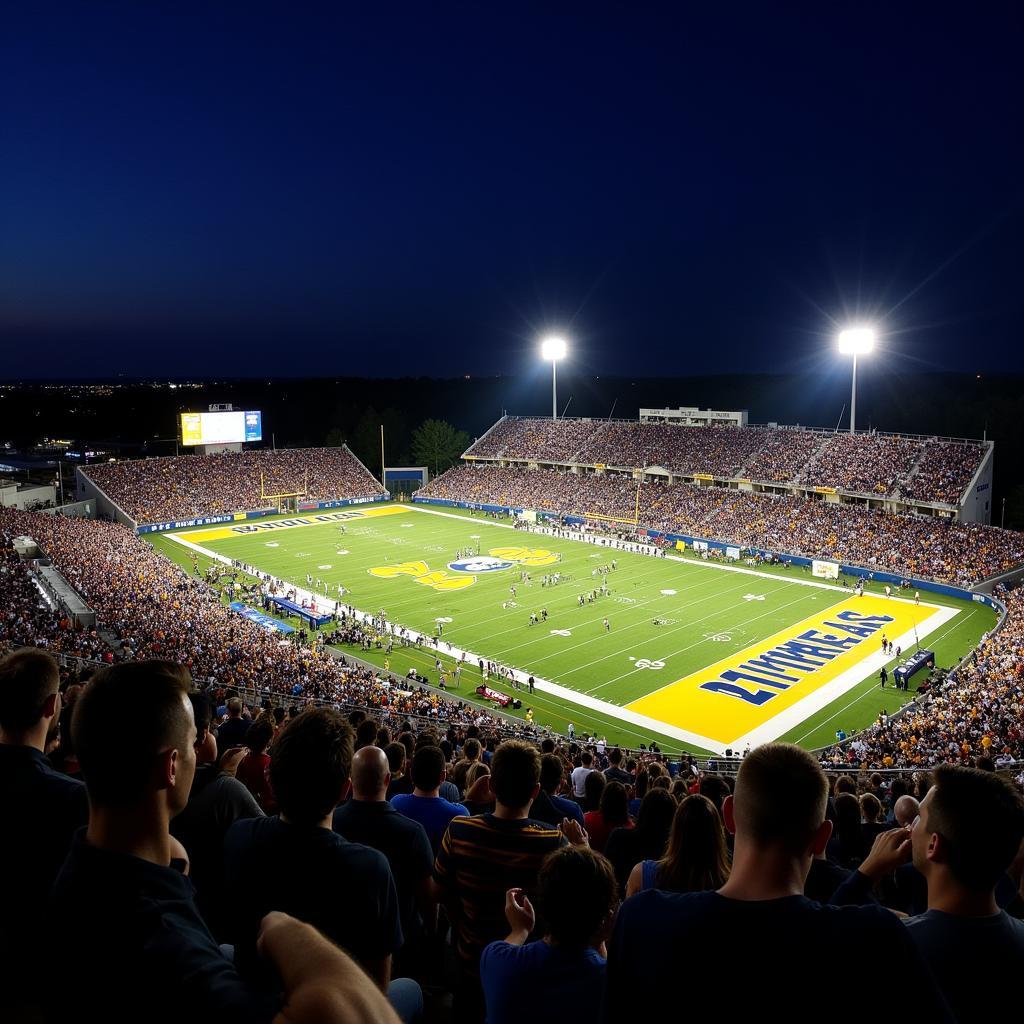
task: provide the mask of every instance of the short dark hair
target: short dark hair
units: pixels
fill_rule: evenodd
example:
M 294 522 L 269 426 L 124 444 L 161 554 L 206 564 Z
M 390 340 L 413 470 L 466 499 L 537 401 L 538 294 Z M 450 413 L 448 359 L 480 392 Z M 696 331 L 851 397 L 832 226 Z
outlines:
M 6 655 L 0 662 L 0 727 L 9 732 L 22 732 L 34 726 L 41 719 L 47 699 L 59 690 L 60 680 L 58 665 L 50 654 L 36 648 L 23 648 Z
M 546 737 L 541 741 L 541 745 L 540 747 L 542 754 L 546 754 L 553 753 L 555 749 L 555 741 L 550 737 Z
M 545 859 L 539 871 L 537 893 L 538 909 L 551 936 L 559 946 L 575 949 L 585 948 L 617 904 L 618 886 L 612 865 L 603 855 L 585 846 L 567 846 L 551 852 Z
M 103 668 L 95 674 L 75 704 L 72 720 L 73 743 L 87 787 L 91 804 L 95 806 L 123 806 L 137 802 L 145 795 L 150 779 L 147 762 L 169 747 L 181 751 L 190 748 L 192 719 L 183 700 L 191 681 L 187 669 L 174 663 L 153 660 L 125 663 Z
M 827 781 L 817 761 L 809 752 L 792 744 L 771 742 L 755 749 L 743 761 L 738 772 L 735 793 L 735 812 L 737 824 L 758 845 L 781 844 L 791 853 L 803 852 L 824 819 L 828 793 Z
M 384 752 L 388 760 L 389 770 L 392 774 L 403 771 L 407 755 L 406 748 L 401 742 L 390 742 L 384 748 Z
M 943 765 L 934 770 L 933 788 L 929 801 L 924 825 L 928 832 L 939 833 L 945 841 L 950 870 L 958 882 L 970 890 L 982 892 L 993 888 L 1016 857 L 1024 834 L 1024 802 L 1010 784 L 995 774 L 979 769 Z
M 359 723 L 356 729 L 355 738 L 355 743 L 356 747 L 376 745 L 378 728 L 375 722 L 372 719 L 368 718 Z
M 481 753 L 481 745 L 479 740 L 475 738 L 468 738 L 463 745 L 463 754 L 466 759 L 471 759 L 478 758 Z
M 275 736 L 275 730 L 271 719 L 261 717 L 251 725 L 245 734 L 244 739 L 245 746 L 254 754 L 263 754 Z
M 226 701 L 226 710 L 229 716 L 241 715 L 243 707 L 243 702 L 237 697 L 232 697 Z
M 541 787 L 545 792 L 554 793 L 561 784 L 564 777 L 564 765 L 559 757 L 551 753 L 546 753 L 541 756 L 540 781 Z
M 444 753 L 439 746 L 419 746 L 413 757 L 411 775 L 414 787 L 428 792 L 434 790 L 444 778 L 446 762 Z
M 621 763 L 622 759 L 622 752 L 617 746 L 608 753 L 609 760 L 612 765 L 617 765 Z
M 297 824 L 311 825 L 319 822 L 337 806 L 344 788 L 350 777 L 354 749 L 353 731 L 343 715 L 334 708 L 309 708 L 286 724 L 276 738 L 270 766 L 270 779 L 280 811 L 291 821 Z
M 212 720 L 213 709 L 210 699 L 206 694 L 198 692 L 189 693 L 189 698 L 192 705 L 195 724 L 197 732 L 197 737 L 208 731 Z
M 521 741 L 508 740 L 500 744 L 494 754 L 491 763 L 491 787 L 498 802 L 509 808 L 520 808 L 529 804 L 540 778 L 541 757 L 536 748 Z

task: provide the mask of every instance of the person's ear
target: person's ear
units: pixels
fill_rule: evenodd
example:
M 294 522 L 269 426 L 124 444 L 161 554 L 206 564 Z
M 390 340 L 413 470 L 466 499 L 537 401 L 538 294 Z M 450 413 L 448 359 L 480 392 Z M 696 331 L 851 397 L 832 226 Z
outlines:
M 812 855 L 817 856 L 824 852 L 831 837 L 833 829 L 833 821 L 825 819 L 818 827 L 815 831 L 811 844 L 811 849 Z
M 54 693 L 48 695 L 44 703 L 42 715 L 43 718 L 52 718 L 59 713 L 60 701 L 61 700 L 59 691 L 54 691 Z
M 934 832 L 929 835 L 925 853 L 928 861 L 934 863 L 945 863 L 948 861 L 947 848 L 947 843 L 943 836 L 936 832 Z
M 722 814 L 725 827 L 730 834 L 735 835 L 736 831 L 734 800 L 733 795 L 727 795 L 723 801 Z
M 160 789 L 170 789 L 175 786 L 179 769 L 178 758 L 178 751 L 173 747 L 161 752 L 158 756 L 158 780 Z

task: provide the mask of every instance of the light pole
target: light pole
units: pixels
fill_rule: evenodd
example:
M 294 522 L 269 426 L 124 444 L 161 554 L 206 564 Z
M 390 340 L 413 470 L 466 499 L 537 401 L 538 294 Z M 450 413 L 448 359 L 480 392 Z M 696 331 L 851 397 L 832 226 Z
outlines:
M 565 358 L 567 351 L 566 341 L 561 336 L 549 336 L 542 340 L 541 350 L 542 357 L 546 360 L 550 360 L 552 365 L 552 419 L 557 420 L 557 386 L 556 367 L 559 360 Z
M 840 353 L 853 356 L 850 428 L 850 434 L 855 433 L 856 413 L 856 393 L 857 361 L 858 355 L 866 355 L 873 350 L 875 339 L 875 329 L 869 326 L 847 328 L 839 333 L 838 340 L 838 346 Z

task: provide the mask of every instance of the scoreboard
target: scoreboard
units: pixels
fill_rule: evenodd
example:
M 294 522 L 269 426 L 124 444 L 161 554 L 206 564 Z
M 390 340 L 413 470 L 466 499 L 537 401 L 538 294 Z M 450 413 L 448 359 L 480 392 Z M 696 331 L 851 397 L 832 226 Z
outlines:
M 183 446 L 250 442 L 262 440 L 261 411 L 239 411 L 181 413 L 181 437 Z

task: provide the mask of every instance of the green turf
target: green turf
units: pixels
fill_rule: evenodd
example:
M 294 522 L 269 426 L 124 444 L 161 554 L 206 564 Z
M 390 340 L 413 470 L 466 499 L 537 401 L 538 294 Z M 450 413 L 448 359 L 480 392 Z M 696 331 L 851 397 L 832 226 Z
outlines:
M 767 578 L 718 570 L 707 566 L 612 551 L 584 543 L 511 530 L 488 517 L 445 509 L 445 516 L 415 512 L 347 522 L 345 535 L 334 523 L 201 542 L 204 548 L 244 561 L 305 588 L 307 572 L 334 585 L 339 581 L 348 589 L 344 601 L 364 611 L 384 610 L 390 620 L 429 634 L 438 618 L 450 618 L 442 638 L 465 649 L 621 706 L 843 600 L 845 594 L 800 585 L 811 576 L 803 569 L 777 569 Z M 528 568 L 530 583 L 518 583 L 519 569 L 478 574 L 475 585 L 459 591 L 435 591 L 404 575 L 384 580 L 369 574 L 369 568 L 421 559 L 433 570 L 445 570 L 458 549 L 478 546 L 485 555 L 490 548 L 524 546 L 559 552 L 562 560 L 553 567 Z M 873 676 L 793 729 L 786 737 L 811 748 L 829 743 L 840 726 L 848 733 L 873 721 L 882 708 L 895 712 L 899 694 L 891 689 L 880 691 Z M 539 691 L 523 701 L 533 706 L 537 722 L 562 731 L 571 719 L 579 731 L 589 730 L 630 746 L 656 737 L 664 749 L 680 749 L 680 742 Z M 929 602 L 955 605 L 961 613 L 927 641 L 942 666 L 964 656 L 996 619 L 986 606 L 928 595 Z M 435 683 L 434 652 L 395 649 L 389 668 L 402 673 L 412 664 Z M 607 576 L 610 594 L 580 608 L 577 595 L 601 585 L 591 571 L 614 558 L 618 568 Z M 149 538 L 157 548 L 188 567 L 192 554 L 166 536 Z M 557 571 L 573 579 L 554 587 L 541 587 L 541 576 Z M 461 696 L 468 696 L 480 679 L 478 671 L 464 671 Z M 530 626 L 529 613 L 547 608 L 548 621 Z M 642 659 L 665 663 L 663 668 L 641 668 Z M 367 658 L 383 665 L 383 652 L 373 651 Z M 570 636 L 553 634 L 551 630 L 569 630 Z M 669 621 L 654 627 L 655 616 Z M 501 607 L 513 599 L 517 607 Z

